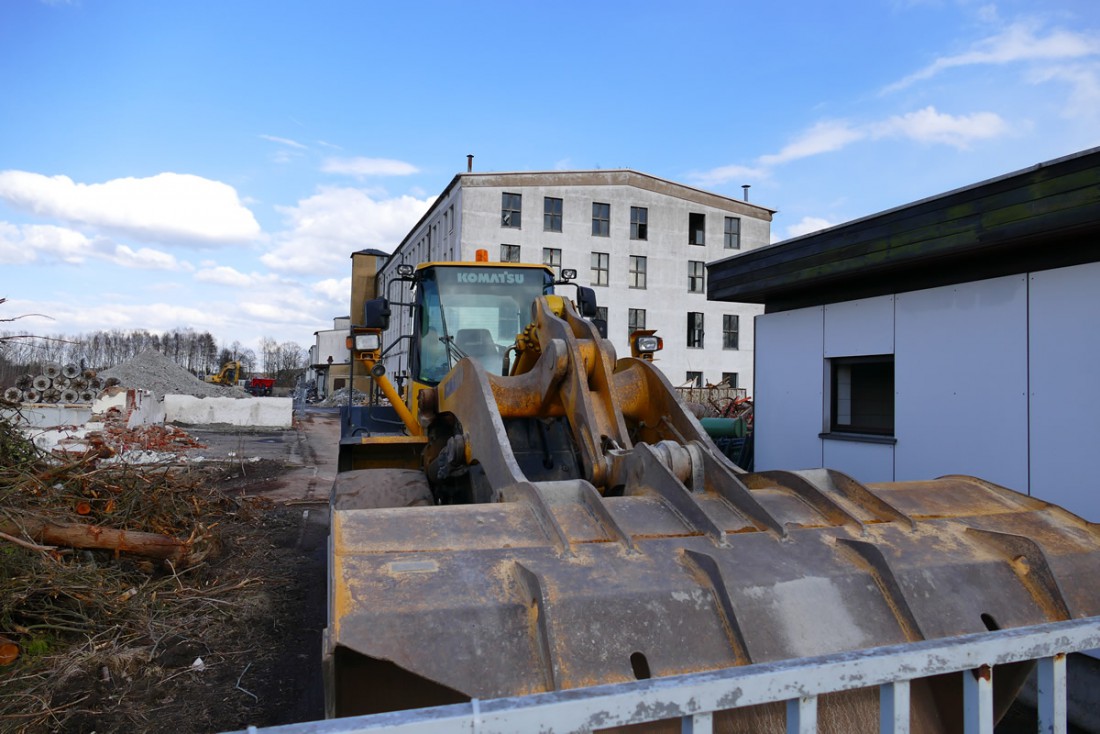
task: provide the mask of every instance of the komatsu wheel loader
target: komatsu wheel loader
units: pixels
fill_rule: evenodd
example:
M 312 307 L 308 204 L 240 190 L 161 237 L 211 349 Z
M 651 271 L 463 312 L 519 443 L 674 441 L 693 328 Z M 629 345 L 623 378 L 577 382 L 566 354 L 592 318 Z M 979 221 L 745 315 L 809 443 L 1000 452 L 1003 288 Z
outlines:
M 545 266 L 487 262 L 432 262 L 398 270 L 401 299 L 376 298 L 366 301 L 349 338 L 357 369 L 371 376 L 379 401 L 345 410 L 339 472 L 332 491 L 328 622 L 324 644 L 327 714 L 342 716 L 582 687 L 873 647 L 1100 614 L 1100 536 L 1097 527 L 1047 503 L 970 477 L 865 485 L 833 470 L 745 472 L 729 461 L 679 402 L 668 380 L 645 355 L 618 358 L 596 315 L 594 291 L 557 279 Z M 949 676 L 913 687 L 914 730 L 953 731 L 961 727 L 961 680 Z M 840 696 L 821 705 L 852 715 L 835 728 L 849 731 L 860 715 L 877 723 L 877 697 Z M 1028 671 L 1025 665 L 994 670 L 996 709 L 1003 713 Z M 764 731 L 766 720 L 750 710 L 719 719 L 719 730 Z M 403 395 L 388 377 L 387 359 L 400 352 L 406 357 Z M 394 311 L 411 322 L 410 332 L 382 343 Z

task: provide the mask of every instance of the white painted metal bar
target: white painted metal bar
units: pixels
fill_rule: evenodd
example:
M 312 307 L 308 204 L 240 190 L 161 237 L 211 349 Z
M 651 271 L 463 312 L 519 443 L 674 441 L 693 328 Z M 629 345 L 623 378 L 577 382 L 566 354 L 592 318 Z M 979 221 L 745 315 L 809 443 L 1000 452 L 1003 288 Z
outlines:
M 707 712 L 682 717 L 681 734 L 713 734 L 713 713 Z
M 891 683 L 880 685 L 880 734 L 908 734 L 910 729 L 910 684 L 908 680 L 901 680 Z
M 786 734 L 817 734 L 817 696 L 803 696 L 798 698 L 788 700 L 786 704 Z
M 993 704 L 992 671 L 988 665 L 983 665 L 973 670 L 963 672 L 964 702 L 964 734 L 993 734 Z
M 574 732 L 691 716 L 710 712 L 894 683 L 897 698 L 897 682 L 1013 662 L 1051 658 L 1059 654 L 1100 648 L 1100 617 L 1088 618 L 816 657 L 737 667 L 721 670 L 511 698 L 478 701 L 478 731 L 487 734 L 508 734 L 543 730 L 551 721 L 554 732 Z M 270 734 L 444 734 L 473 732 L 475 716 L 471 703 L 290 725 L 255 730 Z M 988 697 L 991 732 L 991 685 L 985 693 L 970 672 L 963 677 L 973 679 L 975 701 Z M 975 730 L 983 731 L 979 716 Z
M 1067 734 L 1066 681 L 1066 656 L 1060 653 L 1053 656 L 1039 659 L 1037 667 L 1038 709 L 1038 729 L 1041 734 Z

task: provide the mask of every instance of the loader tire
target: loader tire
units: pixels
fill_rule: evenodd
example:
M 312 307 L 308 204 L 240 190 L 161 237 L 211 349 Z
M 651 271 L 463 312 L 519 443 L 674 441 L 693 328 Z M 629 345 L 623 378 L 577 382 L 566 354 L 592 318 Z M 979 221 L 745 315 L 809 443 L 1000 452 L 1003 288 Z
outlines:
M 404 469 L 360 469 L 337 474 L 332 491 L 332 505 L 335 510 L 390 508 L 434 505 L 434 499 L 423 471 Z

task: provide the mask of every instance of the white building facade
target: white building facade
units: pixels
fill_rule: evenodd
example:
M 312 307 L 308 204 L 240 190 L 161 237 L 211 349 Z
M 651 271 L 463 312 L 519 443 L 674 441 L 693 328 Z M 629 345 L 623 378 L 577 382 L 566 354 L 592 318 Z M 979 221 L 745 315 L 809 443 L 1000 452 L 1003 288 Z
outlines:
M 714 296 L 765 302 L 767 312 L 756 320 L 755 470 L 833 468 L 864 482 L 920 480 L 950 474 L 968 474 L 1058 504 L 1090 521 L 1100 521 L 1100 496 L 1092 453 L 1100 446 L 1100 161 L 1100 147 L 712 265 Z
M 378 272 L 382 294 L 399 264 L 432 261 L 474 261 L 477 249 L 487 250 L 490 260 L 544 263 L 560 269 L 576 269 L 578 284 L 593 287 L 611 340 L 620 356 L 629 356 L 628 334 L 637 329 L 655 329 L 664 341 L 664 350 L 656 355 L 656 363 L 674 385 L 730 383 L 751 389 L 753 382 L 753 318 L 764 310 L 756 305 L 707 301 L 706 263 L 769 243 L 772 210 L 628 170 L 522 173 L 469 173 L 457 175 Z M 397 331 L 407 328 L 397 310 Z M 400 355 L 392 369 L 403 370 Z

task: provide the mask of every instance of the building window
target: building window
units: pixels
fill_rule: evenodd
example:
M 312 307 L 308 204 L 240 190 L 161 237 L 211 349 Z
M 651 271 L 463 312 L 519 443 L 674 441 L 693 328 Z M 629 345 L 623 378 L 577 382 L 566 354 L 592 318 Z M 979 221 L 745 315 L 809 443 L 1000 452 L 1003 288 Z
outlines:
M 686 386 L 699 388 L 703 387 L 703 373 L 699 371 L 688 371 L 686 374 Z
M 629 259 L 629 288 L 646 289 L 647 258 L 643 256 L 637 256 L 631 255 Z
M 544 231 L 553 232 L 562 232 L 562 222 L 563 202 L 562 198 L 544 197 Z
M 509 193 L 502 193 L 502 227 L 521 228 L 521 220 L 522 198 L 521 194 Z
M 705 293 L 705 263 L 702 261 L 688 261 L 688 270 L 689 292 L 694 293 Z
M 555 272 L 560 274 L 562 259 L 562 250 L 559 248 L 543 248 L 542 263 L 555 269 Z
M 871 434 L 892 436 L 894 432 L 894 355 L 876 355 L 874 356 L 838 358 L 830 359 L 831 385 L 831 405 L 830 430 L 834 432 Z
M 521 247 L 516 245 L 501 244 L 500 262 L 508 262 L 517 263 L 522 262 L 521 257 Z
M 631 224 L 630 238 L 634 240 L 648 240 L 648 209 L 643 207 L 632 207 L 630 211 L 630 226 Z
M 700 312 L 689 312 L 687 315 L 687 347 L 692 348 L 703 348 L 704 344 L 704 314 Z
M 739 349 L 739 316 L 727 314 L 723 316 L 723 349 L 735 350 Z
M 725 217 L 724 238 L 724 249 L 740 249 L 740 219 L 735 217 Z
M 699 213 L 689 213 L 689 236 L 688 240 L 690 245 L 705 245 L 705 214 Z
M 722 377 L 721 382 L 731 388 L 738 388 L 738 381 L 739 377 L 737 372 L 722 372 Z
M 448 233 L 453 233 L 454 229 L 454 208 L 452 204 L 448 209 L 447 215 L 448 227 Z
M 646 329 L 646 309 L 634 309 L 632 308 L 628 310 L 628 335 L 640 330 Z
M 592 236 L 609 236 L 610 204 L 594 202 L 592 206 Z
M 605 325 L 607 323 L 608 315 L 608 307 L 597 307 L 596 320 L 602 321 Z
M 591 255 L 591 285 L 596 286 L 607 286 L 609 283 L 609 253 L 592 252 Z

